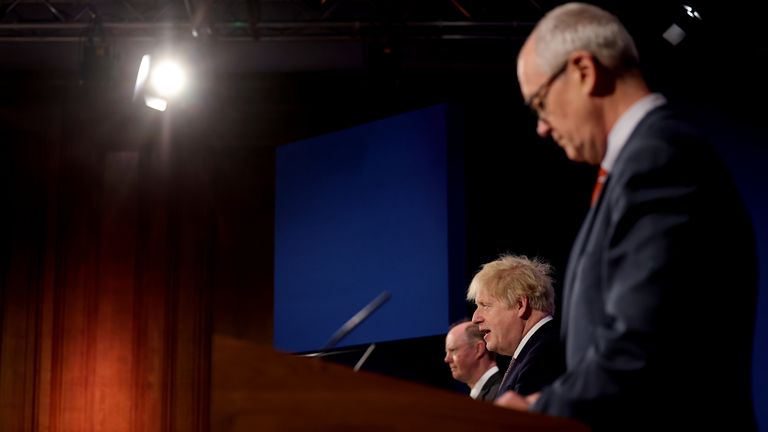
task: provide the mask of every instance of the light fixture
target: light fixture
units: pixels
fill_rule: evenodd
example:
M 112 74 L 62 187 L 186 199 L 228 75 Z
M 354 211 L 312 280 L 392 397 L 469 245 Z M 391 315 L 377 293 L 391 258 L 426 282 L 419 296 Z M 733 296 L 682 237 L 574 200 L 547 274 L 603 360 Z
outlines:
M 667 29 L 662 36 L 671 44 L 676 46 L 682 42 L 691 32 L 696 30 L 696 28 L 702 20 L 701 14 L 696 9 L 694 6 L 683 4 L 678 10 L 679 16 Z
M 692 7 L 687 5 L 683 5 L 683 9 L 685 10 L 687 15 L 692 18 L 697 18 L 695 19 L 701 20 L 701 17 L 699 13 Z
M 161 111 L 165 111 L 171 102 L 180 96 L 187 85 L 187 74 L 182 63 L 169 57 L 159 58 L 156 62 L 151 55 L 147 54 L 142 57 L 139 68 L 134 91 L 134 100 L 142 99 L 146 106 Z

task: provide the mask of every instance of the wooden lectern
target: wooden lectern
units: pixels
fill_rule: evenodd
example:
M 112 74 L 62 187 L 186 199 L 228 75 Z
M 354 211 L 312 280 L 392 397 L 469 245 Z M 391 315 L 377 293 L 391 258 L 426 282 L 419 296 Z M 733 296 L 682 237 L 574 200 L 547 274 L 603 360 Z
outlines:
M 447 432 L 452 431 L 520 431 L 587 431 L 588 427 L 575 421 L 500 408 L 486 402 L 475 401 L 464 395 L 367 372 L 353 372 L 350 368 L 315 358 L 297 357 L 276 352 L 270 347 L 218 335 L 213 339 L 211 430 L 216 432 L 287 431 L 407 431 L 418 430 Z

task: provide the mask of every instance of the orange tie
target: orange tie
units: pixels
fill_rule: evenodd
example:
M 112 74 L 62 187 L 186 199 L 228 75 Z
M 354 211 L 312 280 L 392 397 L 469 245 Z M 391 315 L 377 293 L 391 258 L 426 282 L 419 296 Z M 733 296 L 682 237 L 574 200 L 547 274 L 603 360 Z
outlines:
M 608 173 L 603 167 L 600 167 L 595 185 L 593 190 L 591 202 L 591 206 L 595 205 L 600 195 L 603 186 L 606 180 Z

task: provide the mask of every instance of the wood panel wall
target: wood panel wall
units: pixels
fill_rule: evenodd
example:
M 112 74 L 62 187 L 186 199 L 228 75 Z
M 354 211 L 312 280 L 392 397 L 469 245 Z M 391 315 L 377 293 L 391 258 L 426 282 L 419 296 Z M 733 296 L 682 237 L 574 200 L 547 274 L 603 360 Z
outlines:
M 135 110 L 118 102 L 72 89 L 35 101 L 16 101 L 2 113 L 11 126 L 2 148 L 3 214 L 0 218 L 0 413 L 0 431 L 201 431 L 209 429 L 210 395 L 210 358 L 217 226 L 211 191 L 212 166 L 194 136 L 173 124 L 174 118 Z

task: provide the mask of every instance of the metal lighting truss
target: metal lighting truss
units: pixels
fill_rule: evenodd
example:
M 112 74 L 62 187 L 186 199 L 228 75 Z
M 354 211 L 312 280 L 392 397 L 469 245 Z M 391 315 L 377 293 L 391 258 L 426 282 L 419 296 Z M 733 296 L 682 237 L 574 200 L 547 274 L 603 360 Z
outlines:
M 154 39 L 160 36 L 187 36 L 191 38 L 215 38 L 219 40 L 345 40 L 384 35 L 402 38 L 474 39 L 519 37 L 529 32 L 531 24 L 541 12 L 543 6 L 533 1 L 495 0 L 313 0 L 91 0 L 83 1 L 37 0 L 15 0 L 0 4 L 0 41 L 75 41 L 107 35 L 111 38 Z

